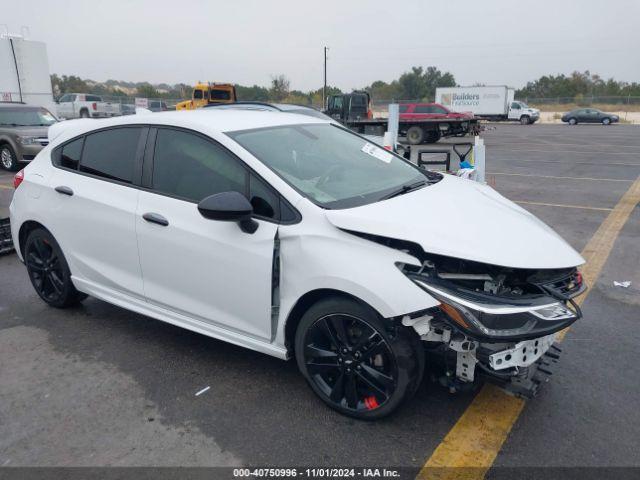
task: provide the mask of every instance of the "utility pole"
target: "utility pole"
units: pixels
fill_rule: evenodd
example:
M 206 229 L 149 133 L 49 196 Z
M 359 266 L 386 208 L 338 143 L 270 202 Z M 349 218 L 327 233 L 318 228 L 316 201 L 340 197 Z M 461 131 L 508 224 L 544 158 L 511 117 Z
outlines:
M 326 99 L 327 77 L 327 53 L 328 47 L 324 46 L 324 74 L 323 95 L 323 104 L 322 109 L 324 110 L 326 107 Z

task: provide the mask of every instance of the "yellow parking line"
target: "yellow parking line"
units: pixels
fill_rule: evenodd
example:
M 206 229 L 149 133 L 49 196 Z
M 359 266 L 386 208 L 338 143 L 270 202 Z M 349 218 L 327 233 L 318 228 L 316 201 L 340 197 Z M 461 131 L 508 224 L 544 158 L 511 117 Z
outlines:
M 0 188 L 7 189 L 12 189 L 15 188 L 11 185 L 6 185 L 0 184 Z
M 493 385 L 486 384 L 480 391 L 460 418 L 426 462 L 416 478 L 423 479 L 446 479 L 463 478 L 469 480 L 482 480 L 495 460 L 513 425 L 519 416 L 525 404 L 523 400 L 508 395 Z M 586 263 L 582 270 L 583 277 L 589 286 L 594 286 L 614 245 L 616 239 L 636 205 L 640 202 L 640 175 L 605 219 L 582 251 Z M 581 305 L 588 295 L 588 291 L 577 300 Z M 560 341 L 565 337 L 567 329 L 558 335 Z
M 546 203 L 542 202 L 524 201 L 512 200 L 516 203 L 520 204 L 533 205 L 546 206 L 566 208 L 583 209 L 589 210 L 604 211 L 612 211 L 612 208 L 602 207 L 597 207 L 577 205 L 561 204 Z
M 544 175 L 530 174 L 512 173 L 496 172 L 488 172 L 487 175 L 519 176 L 526 177 L 532 177 L 553 179 L 568 180 L 595 181 L 623 182 L 627 182 L 631 183 L 634 180 L 622 179 L 601 178 L 583 177 L 559 176 Z

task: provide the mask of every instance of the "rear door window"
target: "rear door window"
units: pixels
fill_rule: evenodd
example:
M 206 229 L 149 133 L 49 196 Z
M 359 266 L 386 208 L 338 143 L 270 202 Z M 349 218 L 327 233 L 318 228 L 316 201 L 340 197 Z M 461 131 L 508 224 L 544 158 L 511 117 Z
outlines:
M 87 135 L 80 164 L 80 171 L 108 179 L 128 183 L 133 181 L 137 148 L 142 128 L 134 127 L 125 127 L 106 130 Z
M 429 113 L 433 113 L 433 109 L 432 106 L 426 105 L 416 105 L 414 109 L 414 113 L 420 113 L 424 114 Z

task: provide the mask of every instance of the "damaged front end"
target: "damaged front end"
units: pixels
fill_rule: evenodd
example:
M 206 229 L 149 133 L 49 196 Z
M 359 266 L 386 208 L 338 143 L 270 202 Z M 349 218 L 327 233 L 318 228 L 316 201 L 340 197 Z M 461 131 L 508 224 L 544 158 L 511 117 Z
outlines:
M 572 299 L 585 291 L 586 287 L 577 268 L 547 269 L 520 269 L 503 267 L 430 254 L 408 248 L 422 263 L 421 267 L 405 264 L 397 264 L 401 271 L 420 288 L 440 302 L 437 307 L 402 317 L 402 324 L 414 329 L 426 343 L 427 350 L 444 360 L 445 374 L 439 380 L 453 392 L 471 386 L 478 376 L 504 387 L 506 391 L 516 396 L 530 398 L 536 394 L 540 385 L 548 379 L 553 365 L 559 358 L 560 349 L 555 344 L 555 333 L 566 328 L 582 316 L 581 309 Z

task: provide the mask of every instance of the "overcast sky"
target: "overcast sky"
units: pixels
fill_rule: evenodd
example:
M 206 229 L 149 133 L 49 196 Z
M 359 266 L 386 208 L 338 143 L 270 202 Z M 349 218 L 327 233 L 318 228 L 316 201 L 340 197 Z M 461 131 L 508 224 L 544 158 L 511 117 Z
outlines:
M 640 81 L 640 0 L 537 0 L 528 2 L 508 0 L 365 1 L 191 0 L 95 0 L 89 1 L 1 0 L 0 23 L 7 24 L 10 32 L 19 32 L 21 25 L 29 26 L 31 39 L 47 42 L 51 73 L 72 74 L 101 81 L 109 79 L 191 84 L 198 80 L 268 85 L 272 75 L 283 73 L 291 80 L 291 87 L 305 91 L 322 86 L 323 45 L 329 46 L 328 83 L 346 90 L 370 84 L 373 80 L 392 80 L 411 67 L 433 65 L 452 72 L 459 84 L 505 84 L 518 87 L 542 75 L 586 70 L 625 81 Z

